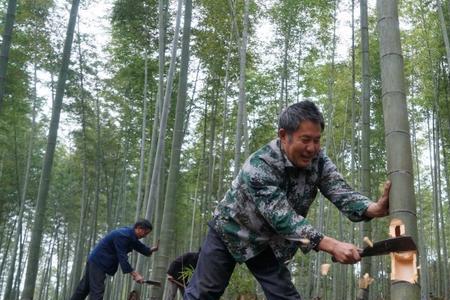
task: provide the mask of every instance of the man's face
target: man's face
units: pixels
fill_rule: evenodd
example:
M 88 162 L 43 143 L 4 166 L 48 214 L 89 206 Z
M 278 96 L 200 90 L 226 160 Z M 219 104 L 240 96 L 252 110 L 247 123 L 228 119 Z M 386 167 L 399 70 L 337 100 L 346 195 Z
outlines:
M 309 166 L 313 158 L 317 156 L 320 150 L 321 127 L 319 123 L 306 120 L 301 122 L 297 130 L 289 135 L 282 127 L 279 131 L 279 136 L 284 150 L 288 158 L 296 167 L 305 168 Z
M 146 237 L 151 231 L 150 229 L 146 229 L 141 227 L 136 227 L 135 229 L 135 233 L 139 240 L 140 239 Z

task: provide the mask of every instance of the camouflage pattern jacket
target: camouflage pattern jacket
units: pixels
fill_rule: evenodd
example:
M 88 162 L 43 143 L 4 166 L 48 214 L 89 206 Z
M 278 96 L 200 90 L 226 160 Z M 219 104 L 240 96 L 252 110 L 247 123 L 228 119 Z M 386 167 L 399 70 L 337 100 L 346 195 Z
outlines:
M 347 184 L 330 159 L 326 156 L 322 150 L 307 168 L 301 169 L 294 166 L 289 160 L 281 148 L 280 139 L 275 139 L 251 155 L 246 161 L 232 185 L 216 208 L 213 219 L 210 224 L 218 233 L 237 262 L 241 263 L 253 257 L 261 252 L 268 246 L 272 248 L 277 258 L 283 261 L 291 259 L 299 247 L 305 254 L 316 247 L 323 238 L 323 234 L 313 227 L 306 218 L 309 208 L 316 197 L 318 189 L 327 198 L 344 214 L 351 220 L 355 222 L 370 219 L 363 215 L 371 202 L 367 197 L 356 192 Z

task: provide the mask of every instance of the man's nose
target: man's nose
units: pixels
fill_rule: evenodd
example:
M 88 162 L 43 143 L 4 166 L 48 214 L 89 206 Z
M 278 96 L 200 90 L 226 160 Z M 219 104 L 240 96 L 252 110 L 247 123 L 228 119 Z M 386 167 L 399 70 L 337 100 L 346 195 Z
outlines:
M 306 146 L 306 150 L 311 153 L 316 151 L 316 148 L 314 144 L 312 143 L 311 143 Z

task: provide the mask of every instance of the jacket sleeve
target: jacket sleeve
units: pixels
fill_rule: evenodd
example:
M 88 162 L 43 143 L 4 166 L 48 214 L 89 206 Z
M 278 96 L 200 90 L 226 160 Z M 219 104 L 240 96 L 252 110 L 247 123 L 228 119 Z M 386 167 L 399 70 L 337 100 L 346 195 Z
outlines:
M 128 256 L 126 251 L 127 247 L 126 247 L 129 242 L 129 238 L 123 235 L 116 237 L 113 241 L 119 263 L 124 274 L 129 273 L 133 271 L 133 269 L 131 266 L 128 261 Z
M 250 164 L 243 168 L 241 175 L 242 183 L 247 186 L 242 190 L 246 190 L 248 194 L 246 196 L 253 200 L 258 210 L 263 217 L 279 235 L 288 240 L 297 242 L 303 252 L 307 252 L 316 247 L 320 242 L 324 236 L 309 223 L 307 219 L 295 212 L 295 211 L 289 203 L 287 198 L 286 191 L 282 188 L 284 185 L 283 174 L 262 160 L 258 159 L 255 161 L 251 161 Z
M 134 245 L 134 250 L 135 250 L 143 255 L 148 256 L 150 256 L 152 253 L 151 249 L 147 246 L 141 242 L 140 241 L 136 241 Z
M 322 194 L 328 199 L 346 216 L 353 222 L 357 222 L 371 219 L 363 215 L 372 201 L 363 195 L 353 190 L 347 183 L 337 169 L 333 162 L 325 155 L 319 166 L 321 169 L 318 186 Z

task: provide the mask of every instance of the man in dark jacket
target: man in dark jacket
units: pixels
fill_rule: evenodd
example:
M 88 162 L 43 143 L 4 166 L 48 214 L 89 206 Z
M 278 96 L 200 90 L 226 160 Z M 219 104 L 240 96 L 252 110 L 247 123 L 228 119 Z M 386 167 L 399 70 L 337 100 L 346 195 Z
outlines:
M 128 261 L 128 253 L 134 250 L 146 256 L 150 256 L 154 252 L 158 250 L 158 245 L 154 247 L 150 248 L 139 241 L 150 233 L 152 229 L 152 225 L 148 220 L 142 219 L 136 222 L 133 227 L 124 227 L 116 229 L 107 234 L 96 246 L 89 255 L 85 270 L 85 273 L 71 299 L 72 300 L 81 300 L 86 298 L 89 293 L 91 300 L 102 300 L 105 288 L 105 279 L 107 274 L 113 276 L 117 271 L 119 263 L 124 274 L 129 273 L 135 282 L 142 283 L 144 279 L 139 273 L 132 268 Z
M 193 271 L 196 267 L 199 255 L 199 252 L 188 252 L 176 258 L 169 266 L 167 273 L 169 286 L 167 295 L 165 300 L 174 300 L 176 297 L 177 291 L 178 289 L 183 296 L 185 288 L 188 284 L 188 279 L 185 272 L 191 270 Z

